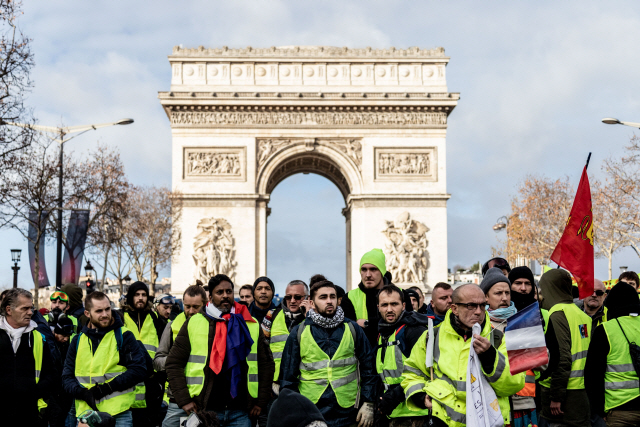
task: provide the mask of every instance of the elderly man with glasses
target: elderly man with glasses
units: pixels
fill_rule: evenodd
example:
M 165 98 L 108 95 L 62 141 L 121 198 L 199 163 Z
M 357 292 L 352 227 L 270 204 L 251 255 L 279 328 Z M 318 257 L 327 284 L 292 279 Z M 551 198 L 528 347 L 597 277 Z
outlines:
M 585 313 L 592 319 L 592 330 L 595 330 L 596 327 L 607 320 L 607 308 L 603 305 L 606 297 L 605 287 L 602 281 L 594 278 L 594 289 L 593 294 L 576 304 L 582 308 Z
M 426 368 L 426 359 L 428 331 L 423 334 L 414 347 L 409 358 L 405 361 L 402 384 L 409 409 L 419 410 L 432 409 L 432 421 L 434 426 L 466 426 L 466 416 L 467 368 L 471 343 L 473 325 L 477 323 L 481 326 L 481 334 L 473 336 L 473 346 L 481 364 L 482 372 L 496 394 L 505 425 L 510 423 L 509 397 L 523 389 L 525 382 L 524 373 L 511 376 L 505 341 L 501 335 L 493 347 L 487 338 L 491 332 L 491 322 L 485 310 L 486 300 L 484 293 L 476 284 L 466 284 L 455 289 L 452 295 L 452 305 L 439 327 L 434 329 L 433 369 Z

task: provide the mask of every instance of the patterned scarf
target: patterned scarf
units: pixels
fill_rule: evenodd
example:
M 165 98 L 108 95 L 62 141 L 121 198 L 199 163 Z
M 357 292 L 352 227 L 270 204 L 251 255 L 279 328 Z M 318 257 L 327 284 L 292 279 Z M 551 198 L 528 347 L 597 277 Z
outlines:
M 344 313 L 342 308 L 339 305 L 333 317 L 326 317 L 316 312 L 312 309 L 308 310 L 308 315 L 312 320 L 315 324 L 323 328 L 329 329 L 338 327 L 344 320 Z

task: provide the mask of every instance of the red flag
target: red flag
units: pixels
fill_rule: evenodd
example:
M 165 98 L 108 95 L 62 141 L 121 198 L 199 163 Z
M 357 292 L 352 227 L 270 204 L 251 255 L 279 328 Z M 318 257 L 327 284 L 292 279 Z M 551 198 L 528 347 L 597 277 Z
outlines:
M 571 211 L 564 232 L 550 259 L 572 273 L 578 285 L 580 300 L 593 294 L 594 284 L 594 237 L 592 205 L 590 187 L 587 172 L 587 166 L 585 166 Z

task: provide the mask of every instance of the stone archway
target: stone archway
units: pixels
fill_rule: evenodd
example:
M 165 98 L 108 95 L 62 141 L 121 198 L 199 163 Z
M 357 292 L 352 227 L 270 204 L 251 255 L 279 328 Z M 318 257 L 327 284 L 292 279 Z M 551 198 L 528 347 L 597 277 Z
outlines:
M 181 253 L 171 262 L 174 293 L 210 273 L 227 273 L 240 285 L 253 282 L 255 277 L 266 274 L 266 225 L 270 193 L 280 181 L 296 173 L 316 173 L 333 181 L 345 199 L 347 231 L 347 289 L 357 282 L 359 256 L 374 247 L 382 248 L 395 281 L 404 286 L 416 284 L 425 288 L 447 278 L 446 171 L 446 119 L 458 102 L 459 94 L 447 92 L 445 70 L 448 60 L 443 49 L 356 49 L 325 47 L 295 47 L 260 49 L 187 49 L 176 47 L 169 58 L 172 69 L 171 90 L 158 95 L 171 123 L 173 140 L 173 187 L 180 192 L 183 204 Z

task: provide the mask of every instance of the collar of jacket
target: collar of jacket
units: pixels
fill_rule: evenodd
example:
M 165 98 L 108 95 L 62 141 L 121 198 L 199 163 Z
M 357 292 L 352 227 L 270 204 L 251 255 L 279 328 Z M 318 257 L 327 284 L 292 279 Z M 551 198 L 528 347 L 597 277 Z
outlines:
M 410 313 L 403 311 L 399 318 L 396 322 L 391 324 L 386 322 L 382 316 L 378 323 L 378 330 L 380 335 L 384 337 L 388 337 L 401 326 L 407 324 L 407 318 Z
M 375 288 L 371 289 L 365 287 L 361 281 L 358 286 L 361 291 L 363 292 L 368 296 L 373 295 L 371 296 L 377 297 L 377 293 L 379 292 L 379 288 Z
M 465 342 L 472 336 L 472 330 L 461 324 L 458 318 L 449 310 L 446 315 L 443 323 L 445 331 L 452 333 L 458 334 L 463 338 Z M 484 336 L 486 332 L 485 329 L 490 323 L 487 313 L 485 311 L 485 317 L 483 321 L 480 325 L 482 329 L 482 335 Z M 491 329 L 489 325 L 489 332 Z

